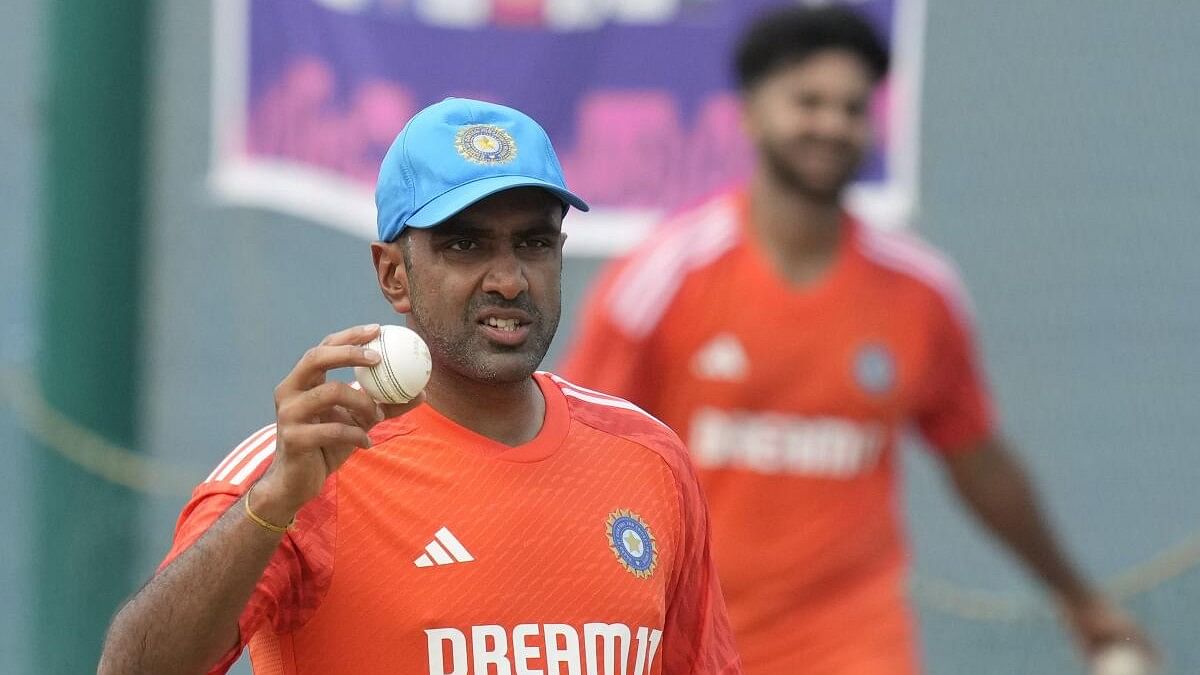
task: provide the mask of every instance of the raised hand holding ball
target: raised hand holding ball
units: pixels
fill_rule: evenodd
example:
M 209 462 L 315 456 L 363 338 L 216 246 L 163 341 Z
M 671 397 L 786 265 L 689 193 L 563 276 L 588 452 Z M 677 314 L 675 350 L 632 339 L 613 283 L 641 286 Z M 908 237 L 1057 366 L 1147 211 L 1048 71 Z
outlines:
M 379 363 L 370 367 L 358 366 L 354 368 L 356 379 L 362 387 L 372 398 L 381 403 L 402 404 L 414 399 L 426 386 L 431 374 L 431 357 L 427 344 L 413 331 L 403 326 L 383 325 L 378 337 L 370 341 L 365 347 L 377 351 L 382 357 Z

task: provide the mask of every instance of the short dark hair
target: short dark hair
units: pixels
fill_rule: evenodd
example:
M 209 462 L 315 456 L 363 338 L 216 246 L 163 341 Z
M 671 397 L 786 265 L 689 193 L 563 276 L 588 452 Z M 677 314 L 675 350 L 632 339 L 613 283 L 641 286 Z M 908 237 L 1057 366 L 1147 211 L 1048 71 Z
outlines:
M 799 6 L 791 6 L 767 12 L 758 17 L 743 34 L 737 46 L 734 65 L 738 85 L 744 92 L 780 68 L 798 63 L 818 52 L 833 49 L 847 50 L 862 59 L 876 83 L 882 80 L 889 68 L 889 54 L 885 45 L 871 25 L 857 12 L 844 6 L 831 5 L 816 8 Z

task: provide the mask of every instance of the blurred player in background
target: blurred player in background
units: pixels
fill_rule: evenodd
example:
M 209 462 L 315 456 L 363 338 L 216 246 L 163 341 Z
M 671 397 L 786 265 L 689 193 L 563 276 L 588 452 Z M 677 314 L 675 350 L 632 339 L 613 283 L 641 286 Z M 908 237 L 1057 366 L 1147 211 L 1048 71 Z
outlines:
M 714 553 L 745 668 L 754 674 L 899 675 L 918 672 L 917 644 L 904 590 L 907 550 L 897 509 L 896 442 L 902 427 L 912 423 L 936 453 L 965 505 L 1047 585 L 1086 653 L 1122 639 L 1152 649 L 1136 624 L 1081 577 L 1054 540 L 1023 469 L 999 433 L 974 345 L 968 299 L 951 263 L 910 235 L 873 232 L 844 211 L 841 201 L 869 146 L 869 101 L 888 67 L 887 50 L 863 19 L 844 7 L 786 8 L 761 18 L 743 37 L 735 59 L 746 128 L 758 153 L 751 182 L 671 219 L 630 256 L 610 266 L 593 294 L 563 372 L 583 385 L 629 399 L 672 425 L 688 441 L 714 522 Z
M 380 288 L 389 303 L 428 344 L 434 363 L 424 400 L 386 413 L 362 391 L 325 378 L 330 369 L 377 364 L 381 355 L 362 346 L 379 334 L 379 326 L 353 328 L 331 335 L 305 355 L 275 391 L 277 421 L 244 441 L 197 487 L 179 520 L 173 547 L 156 575 L 118 613 L 109 632 L 100 669 L 103 674 L 225 672 L 248 643 L 256 673 L 455 675 L 534 672 L 741 673 L 711 562 L 707 514 L 685 452 L 671 430 L 625 401 L 582 390 L 548 373 L 535 372 L 555 333 L 560 314 L 561 223 L 568 206 L 587 207 L 564 186 L 559 163 L 544 132 L 533 120 L 508 107 L 449 98 L 415 115 L 383 160 L 377 191 L 379 238 L 372 250 Z

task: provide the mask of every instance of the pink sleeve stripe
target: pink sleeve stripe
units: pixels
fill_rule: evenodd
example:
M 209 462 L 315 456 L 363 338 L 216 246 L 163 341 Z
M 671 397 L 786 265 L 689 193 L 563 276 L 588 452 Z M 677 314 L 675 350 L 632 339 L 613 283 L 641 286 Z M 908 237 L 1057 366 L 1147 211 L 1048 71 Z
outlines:
M 892 232 L 883 232 L 867 227 L 862 227 L 861 249 L 866 257 L 880 265 L 907 276 L 932 289 L 945 303 L 957 320 L 966 328 L 973 324 L 974 310 L 957 268 L 948 258 L 912 235 Z
M 694 209 L 673 218 L 649 236 L 659 238 L 650 241 L 622 272 L 616 280 L 605 301 L 611 320 L 631 337 L 640 338 L 650 333 L 662 318 L 688 273 L 714 261 L 738 242 L 738 209 L 733 195 L 722 195 Z
M 275 425 L 271 425 L 267 433 L 262 435 L 253 443 L 248 444 L 241 452 L 220 471 L 215 474 L 208 482 L 232 481 L 232 477 L 240 476 L 249 464 L 255 466 L 274 451 L 276 443 Z
M 232 468 L 254 450 L 268 433 L 273 434 L 276 424 L 271 424 L 262 428 L 245 439 L 228 454 L 207 477 L 204 482 L 209 482 L 215 479 L 222 480 L 228 475 Z
M 265 460 L 273 455 L 276 449 L 276 441 L 274 436 L 272 436 L 270 442 L 258 450 L 250 460 L 245 463 L 241 468 L 229 481 L 234 485 L 240 485 L 246 478 L 252 474 L 262 465 Z
M 603 406 L 627 410 L 638 413 L 669 429 L 666 424 L 643 409 L 627 400 L 574 384 L 554 374 L 547 373 L 559 386 L 564 395 L 583 401 Z

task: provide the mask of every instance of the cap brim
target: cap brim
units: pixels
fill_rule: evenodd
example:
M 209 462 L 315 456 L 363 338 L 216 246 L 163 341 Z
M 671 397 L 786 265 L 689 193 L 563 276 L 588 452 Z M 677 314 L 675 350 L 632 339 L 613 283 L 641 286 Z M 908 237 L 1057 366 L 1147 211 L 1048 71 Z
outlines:
M 567 204 L 585 212 L 589 210 L 588 205 L 576 195 L 560 187 L 539 179 L 523 176 L 495 176 L 471 182 L 452 189 L 438 196 L 419 209 L 403 224 L 408 227 L 425 228 L 432 227 L 451 217 L 475 203 L 489 196 L 505 190 L 521 187 L 538 187 L 547 190 Z

